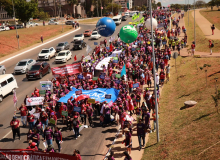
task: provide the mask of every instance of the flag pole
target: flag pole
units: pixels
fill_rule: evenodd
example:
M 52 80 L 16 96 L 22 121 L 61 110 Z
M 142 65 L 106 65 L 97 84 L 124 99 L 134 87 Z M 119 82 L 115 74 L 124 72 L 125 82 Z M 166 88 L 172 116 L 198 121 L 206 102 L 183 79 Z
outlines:
M 155 59 L 154 46 L 154 42 L 153 31 L 152 16 L 152 4 L 151 0 L 149 0 L 150 12 L 150 18 L 151 28 L 152 44 L 152 48 L 153 64 L 153 68 L 154 84 L 154 89 L 155 101 L 156 117 L 156 129 L 157 139 L 157 143 L 159 143 L 159 128 L 158 113 L 158 108 L 157 95 L 156 82 L 155 63 Z

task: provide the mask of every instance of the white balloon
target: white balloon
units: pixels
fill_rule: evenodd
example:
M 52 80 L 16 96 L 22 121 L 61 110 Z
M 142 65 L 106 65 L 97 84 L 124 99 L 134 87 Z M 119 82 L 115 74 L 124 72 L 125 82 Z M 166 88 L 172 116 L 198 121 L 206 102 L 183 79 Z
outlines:
M 151 29 L 151 22 L 150 18 L 148 18 L 145 23 L 145 25 L 147 29 Z M 153 30 L 155 30 L 156 29 L 158 24 L 156 19 L 152 18 L 152 22 Z

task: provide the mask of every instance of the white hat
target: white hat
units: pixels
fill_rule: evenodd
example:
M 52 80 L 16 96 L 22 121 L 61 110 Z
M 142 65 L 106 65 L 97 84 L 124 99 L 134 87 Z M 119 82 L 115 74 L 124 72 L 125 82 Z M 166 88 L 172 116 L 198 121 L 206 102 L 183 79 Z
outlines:
M 43 108 L 41 111 L 45 111 Z

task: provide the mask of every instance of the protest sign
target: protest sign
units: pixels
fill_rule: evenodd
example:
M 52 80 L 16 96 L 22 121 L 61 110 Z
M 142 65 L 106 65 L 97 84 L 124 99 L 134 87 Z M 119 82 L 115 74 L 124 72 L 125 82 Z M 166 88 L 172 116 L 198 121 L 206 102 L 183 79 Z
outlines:
M 67 116 L 68 116 L 68 111 L 62 111 L 62 114 L 60 115 Z
M 106 78 L 104 79 L 108 81 L 112 79 L 110 77 L 106 77 Z
M 105 96 L 106 99 L 111 99 L 111 95 L 107 94 Z
M 133 83 L 133 88 L 135 88 L 139 87 L 139 83 L 135 83 L 134 85 Z
M 95 103 L 95 99 L 88 99 L 88 103 L 96 104 Z
M 115 77 L 117 78 L 121 78 L 121 75 L 120 74 L 116 74 Z
M 93 77 L 92 81 L 93 80 L 95 81 L 98 80 L 98 77 Z
M 41 95 L 45 95 L 46 91 L 47 90 L 40 90 L 39 93 Z
M 53 119 L 50 119 L 49 123 L 54 124 L 57 122 Z
M 31 98 L 27 98 L 26 101 L 26 106 L 31 106 L 38 105 L 42 105 L 44 100 L 44 97 L 29 97 Z
M 51 81 L 40 81 L 40 84 L 41 90 L 51 90 L 53 85 Z
M 81 107 L 74 107 L 74 110 L 73 111 L 77 112 L 81 112 Z
M 78 95 L 82 94 L 82 90 L 79 90 L 74 93 L 77 95 Z

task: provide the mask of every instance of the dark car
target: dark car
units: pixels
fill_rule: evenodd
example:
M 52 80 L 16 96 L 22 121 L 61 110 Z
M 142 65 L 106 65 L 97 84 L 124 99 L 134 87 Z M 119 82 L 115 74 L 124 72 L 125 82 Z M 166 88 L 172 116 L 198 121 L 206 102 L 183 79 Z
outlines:
M 50 65 L 46 62 L 38 62 L 33 65 L 32 66 L 28 71 L 26 74 L 26 75 L 27 80 L 34 79 L 40 78 L 38 79 L 40 79 L 45 75 L 51 72 L 51 70 Z
M 126 16 L 122 16 L 122 21 L 126 21 L 127 19 L 127 17 Z
M 62 42 L 58 43 L 58 45 L 56 47 L 56 52 L 59 52 L 63 50 L 68 50 L 70 48 L 70 44 L 67 42 Z
M 17 29 L 20 29 L 25 27 L 21 24 L 17 24 L 16 27 L 17 25 Z
M 80 41 L 75 41 L 73 47 L 73 49 L 81 49 L 81 50 L 86 47 L 86 43 L 82 40 Z
M 11 28 L 9 29 L 11 30 L 16 29 L 16 26 L 15 25 L 11 25 L 7 27 Z

